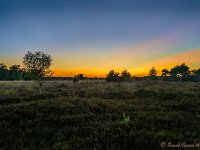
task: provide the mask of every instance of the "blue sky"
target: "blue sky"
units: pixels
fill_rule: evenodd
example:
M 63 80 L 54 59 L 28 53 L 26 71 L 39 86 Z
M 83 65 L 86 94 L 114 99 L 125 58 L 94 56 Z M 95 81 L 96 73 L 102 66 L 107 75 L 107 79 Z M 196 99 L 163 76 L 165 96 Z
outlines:
M 96 74 L 103 74 L 110 69 L 114 69 L 119 70 L 125 68 L 129 69 L 134 73 L 141 74 L 147 71 L 141 68 L 149 67 L 159 60 L 167 57 L 171 57 L 192 51 L 196 51 L 200 46 L 199 42 L 200 36 L 200 1 L 198 0 L 113 0 L 20 0 L 0 0 L 0 60 L 9 65 L 14 63 L 21 64 L 23 55 L 29 50 L 32 51 L 40 50 L 52 55 L 54 59 L 52 68 L 64 75 L 72 75 L 76 73 L 81 72 L 88 74 L 100 71 Z M 191 61 L 186 62 L 194 68 L 200 64 L 200 61 Z M 155 64 L 159 67 L 160 64 Z

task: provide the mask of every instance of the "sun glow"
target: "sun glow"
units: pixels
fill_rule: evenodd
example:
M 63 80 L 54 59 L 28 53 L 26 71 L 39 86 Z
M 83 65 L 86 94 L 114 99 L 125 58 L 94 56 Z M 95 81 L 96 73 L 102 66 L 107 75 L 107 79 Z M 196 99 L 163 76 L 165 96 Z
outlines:
M 162 69 L 166 68 L 169 69 L 175 66 L 180 64 L 185 63 L 192 68 L 196 68 L 198 66 L 194 65 L 199 63 L 200 49 L 200 48 L 199 48 L 172 55 L 160 58 L 156 58 L 148 63 L 137 64 L 136 68 L 134 64 L 130 64 L 130 67 L 125 67 L 123 66 L 124 62 L 122 61 L 117 61 L 111 60 L 110 63 L 102 63 L 101 65 L 93 64 L 93 67 L 83 67 L 81 63 L 80 68 L 79 67 L 78 62 L 75 62 L 78 64 L 74 65 L 73 63 L 73 69 L 68 63 L 68 67 L 62 67 L 67 69 L 65 70 L 61 68 L 60 69 L 53 67 L 54 72 L 55 72 L 54 76 L 60 76 L 64 77 L 69 76 L 73 76 L 82 73 L 87 76 L 90 77 L 105 77 L 108 72 L 113 69 L 118 72 L 120 72 L 125 69 L 128 69 L 131 73 L 132 75 L 137 76 L 144 76 L 148 75 L 148 71 L 153 67 L 155 67 L 158 71 L 158 73 L 160 76 Z M 130 61 L 131 63 L 130 59 L 125 61 Z M 122 57 L 121 60 L 123 59 Z

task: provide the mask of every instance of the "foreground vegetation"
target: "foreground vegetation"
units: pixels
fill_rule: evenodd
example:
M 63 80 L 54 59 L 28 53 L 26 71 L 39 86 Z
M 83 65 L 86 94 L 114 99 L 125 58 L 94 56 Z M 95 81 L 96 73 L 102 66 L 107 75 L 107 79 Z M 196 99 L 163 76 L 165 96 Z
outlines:
M 106 150 L 129 149 L 144 150 L 161 149 L 160 144 L 162 141 L 176 143 L 181 143 L 185 142 L 189 144 L 193 144 L 200 143 L 199 135 L 200 131 L 200 83 L 190 82 L 143 81 L 137 81 L 130 83 L 107 83 L 104 81 L 91 81 L 86 80 L 78 82 L 64 81 L 46 81 L 41 88 L 34 81 L 22 81 L 10 82 L 6 81 L 0 82 L 0 150 L 12 149 L 29 150 L 41 149 L 45 150 L 54 149 L 60 150 L 77 149 Z

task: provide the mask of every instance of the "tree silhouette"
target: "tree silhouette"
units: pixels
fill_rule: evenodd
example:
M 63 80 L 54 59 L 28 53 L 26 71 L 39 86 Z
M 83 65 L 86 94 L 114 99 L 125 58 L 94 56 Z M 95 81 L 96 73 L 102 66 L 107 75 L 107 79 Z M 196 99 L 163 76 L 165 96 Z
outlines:
M 183 64 L 176 66 L 175 67 L 171 69 L 170 74 L 172 78 L 177 78 L 183 80 L 187 80 L 187 79 L 190 75 L 190 71 L 188 66 L 184 63 Z
M 157 75 L 157 71 L 153 66 L 152 69 L 150 69 L 148 76 L 155 77 Z
M 52 61 L 51 56 L 44 53 L 40 51 L 35 51 L 37 52 L 33 53 L 29 51 L 28 51 L 26 55 L 25 55 L 23 59 L 23 63 L 25 66 L 24 70 L 25 70 L 30 74 L 31 78 L 31 79 L 35 79 L 37 80 L 42 78 L 46 76 L 50 76 L 52 75 L 52 71 L 50 70 L 48 70 L 51 65 Z
M 109 82 L 119 82 L 120 81 L 120 77 L 118 72 L 116 72 L 113 70 L 111 70 L 106 76 L 106 81 Z
M 7 80 L 8 76 L 8 71 L 7 66 L 3 63 L 1 63 L 0 66 L 0 80 Z
M 122 81 L 127 81 L 131 79 L 131 75 L 129 71 L 128 73 L 128 69 L 127 71 L 126 69 L 122 71 L 121 76 Z
M 20 65 L 14 65 L 10 67 L 8 75 L 8 80 L 21 80 L 22 78 L 22 70 L 20 69 Z

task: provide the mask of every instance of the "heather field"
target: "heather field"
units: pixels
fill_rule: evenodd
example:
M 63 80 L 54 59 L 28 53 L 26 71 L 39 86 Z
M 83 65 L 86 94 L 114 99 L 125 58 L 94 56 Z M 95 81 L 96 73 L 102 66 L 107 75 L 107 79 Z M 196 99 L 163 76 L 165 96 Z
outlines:
M 161 149 L 160 142 L 170 142 L 175 144 L 185 142 L 189 144 L 200 144 L 200 83 L 190 82 L 143 81 L 139 81 L 114 83 L 107 83 L 103 80 L 86 80 L 78 82 L 64 81 L 45 81 L 41 87 L 37 82 L 31 81 L 4 81 L 0 82 L 0 150 L 50 150 L 69 150 L 73 149 L 102 150 L 134 150 L 146 150 Z M 163 148 L 166 149 L 174 149 L 172 148 Z

